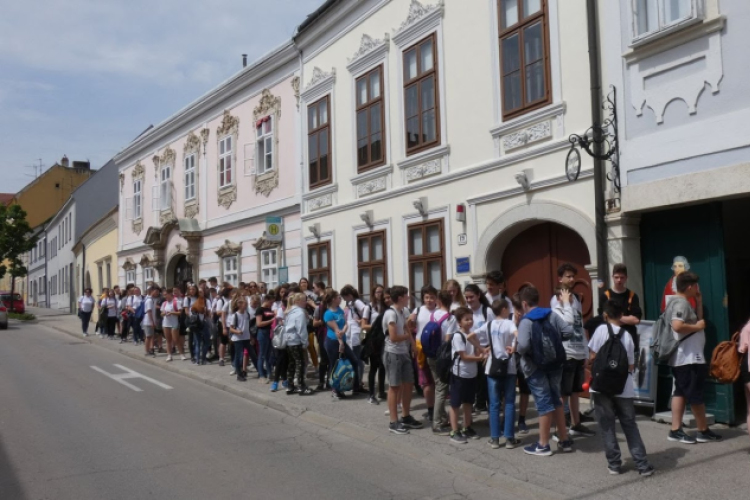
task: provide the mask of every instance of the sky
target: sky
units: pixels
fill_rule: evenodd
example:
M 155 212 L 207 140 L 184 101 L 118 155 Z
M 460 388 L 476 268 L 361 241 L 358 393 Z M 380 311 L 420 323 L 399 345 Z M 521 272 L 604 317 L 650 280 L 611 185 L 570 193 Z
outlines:
M 299 24 L 321 4 L 324 0 L 212 0 L 208 2 L 187 0 L 0 0 L 0 149 L 0 192 L 17 192 L 33 180 L 40 158 L 44 171 L 66 155 L 71 160 L 89 160 L 93 169 L 98 169 L 149 126 L 161 122 L 240 70 L 242 66 L 241 54 L 246 53 L 250 63 L 290 38 Z

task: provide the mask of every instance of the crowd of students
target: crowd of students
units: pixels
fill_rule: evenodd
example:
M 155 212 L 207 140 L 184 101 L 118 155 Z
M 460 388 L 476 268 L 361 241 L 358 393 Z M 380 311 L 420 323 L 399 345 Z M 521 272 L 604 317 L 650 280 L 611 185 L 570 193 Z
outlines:
M 627 268 L 621 264 L 614 266 L 613 288 L 601 291 L 600 314 L 583 324 L 582 298 L 573 293 L 577 271 L 570 263 L 558 268 L 558 286 L 548 308 L 540 307 L 543 299 L 532 283 L 524 284 L 514 295 L 508 295 L 503 274 L 496 270 L 485 277 L 486 292 L 474 283 L 463 287 L 451 279 L 440 290 L 428 285 L 415 296 L 404 286 L 374 286 L 365 301 L 351 284 L 337 292 L 322 282 L 311 284 L 306 278 L 267 291 L 265 282 L 219 286 L 215 278 L 186 286 L 186 291 L 150 286 L 144 296 L 137 286 L 107 290 L 97 300 L 89 288 L 78 302 L 83 334 L 87 336 L 92 312 L 98 308 L 97 335 L 127 343 L 131 331 L 134 344 L 143 344 L 145 355 L 192 361 L 195 365 L 232 360 L 231 375 L 246 383 L 249 369 L 274 392 L 280 389 L 303 396 L 330 391 L 333 401 L 364 395 L 372 406 L 387 401 L 390 433 L 404 435 L 429 423 L 432 432 L 460 445 L 479 438 L 472 420 L 483 412 L 488 412 L 490 448 L 515 449 L 529 430 L 526 420 L 529 398 L 533 394 L 539 419 L 538 440 L 523 447 L 525 454 L 551 456 L 553 440 L 561 452 L 573 452 L 574 438 L 596 436 L 594 431 L 582 424 L 579 399 L 588 387 L 587 369 L 600 351 L 611 352 L 609 341 L 619 341 L 627 355 L 628 381 L 619 393 L 591 392 L 592 405 L 611 475 L 622 473 L 622 459 L 615 431 L 615 420 L 619 420 L 638 472 L 645 477 L 654 474 L 635 420 L 633 372 L 639 350 L 636 326 L 642 315 L 637 296 L 626 288 Z M 667 439 L 689 444 L 722 439 L 707 427 L 703 402 L 699 351 L 703 349 L 702 320 L 679 304 L 671 319 L 676 336 L 701 331 L 690 343 L 681 343 L 673 363 L 676 386 L 672 406 L 676 418 Z M 348 359 L 353 369 L 353 390 L 350 395 L 333 388 L 331 376 L 338 359 Z M 677 278 L 678 296 L 685 301 L 698 293 L 697 276 L 685 272 Z M 682 430 L 682 412 L 688 402 L 699 423 L 696 438 Z M 410 414 L 415 390 L 426 402 L 427 410 L 419 419 Z M 283 331 L 285 347 L 273 348 L 273 331 Z M 318 380 L 315 388 L 308 387 L 308 379 Z M 516 410 L 516 389 L 520 395 Z

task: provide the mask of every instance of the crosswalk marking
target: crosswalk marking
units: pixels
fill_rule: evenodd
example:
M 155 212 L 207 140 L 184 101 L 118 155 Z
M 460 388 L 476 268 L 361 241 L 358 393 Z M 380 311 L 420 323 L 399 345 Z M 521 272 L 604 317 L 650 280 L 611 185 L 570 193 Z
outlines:
M 134 391 L 138 392 L 142 392 L 144 390 L 126 381 L 126 379 L 142 379 L 166 390 L 170 390 L 174 388 L 150 377 L 146 376 L 126 367 L 118 364 L 114 364 L 115 367 L 125 371 L 125 373 L 115 373 L 117 374 L 110 373 L 96 366 L 89 366 L 94 370 L 129 388 Z

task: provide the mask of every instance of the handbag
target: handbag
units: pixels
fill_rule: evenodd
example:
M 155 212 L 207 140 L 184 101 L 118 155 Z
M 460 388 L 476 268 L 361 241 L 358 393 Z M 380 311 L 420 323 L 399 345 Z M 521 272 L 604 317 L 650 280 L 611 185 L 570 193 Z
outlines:
M 497 358 L 494 353 L 494 348 L 492 344 L 492 336 L 490 331 L 489 336 L 490 342 L 491 358 L 489 371 L 488 376 L 494 378 L 501 378 L 506 376 L 508 372 L 508 367 L 510 358 Z
M 286 337 L 284 333 L 284 324 L 280 322 L 276 327 L 273 332 L 272 344 L 275 349 L 281 350 L 286 349 L 287 345 L 287 341 Z

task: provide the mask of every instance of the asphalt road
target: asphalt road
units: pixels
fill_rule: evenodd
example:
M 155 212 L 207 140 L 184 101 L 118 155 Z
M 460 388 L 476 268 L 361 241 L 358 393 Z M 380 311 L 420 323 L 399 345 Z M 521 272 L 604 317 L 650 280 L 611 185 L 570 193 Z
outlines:
M 502 492 L 476 483 L 459 474 L 435 470 L 419 461 L 409 460 L 187 379 L 40 326 L 12 324 L 9 330 L 0 332 L 0 498 L 4 500 L 41 499 L 118 499 L 289 498 L 320 499 L 503 498 Z M 169 390 L 139 378 L 126 379 L 138 392 L 90 367 L 98 368 L 112 374 L 127 373 L 116 364 L 170 386 Z

